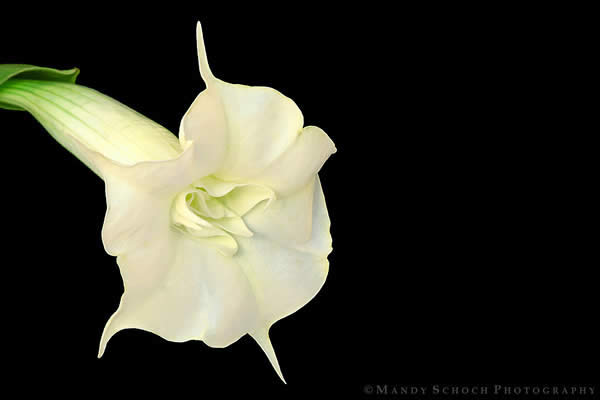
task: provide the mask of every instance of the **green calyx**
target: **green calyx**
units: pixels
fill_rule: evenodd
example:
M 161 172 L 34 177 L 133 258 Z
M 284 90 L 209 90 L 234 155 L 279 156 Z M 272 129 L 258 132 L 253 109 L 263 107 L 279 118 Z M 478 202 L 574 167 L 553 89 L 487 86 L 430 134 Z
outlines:
M 36 80 L 75 83 L 80 71 L 77 67 L 69 70 L 61 70 L 24 64 L 0 64 L 0 89 L 3 84 L 13 79 L 19 79 Z M 11 110 L 15 110 L 24 111 L 24 109 L 14 104 L 5 103 L 0 100 L 0 108 Z

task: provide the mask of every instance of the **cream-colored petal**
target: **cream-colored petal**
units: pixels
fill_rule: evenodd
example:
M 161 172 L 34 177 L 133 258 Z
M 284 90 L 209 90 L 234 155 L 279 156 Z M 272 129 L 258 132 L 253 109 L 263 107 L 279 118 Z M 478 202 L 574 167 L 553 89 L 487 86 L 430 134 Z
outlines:
M 233 217 L 229 218 L 223 218 L 216 220 L 209 219 L 209 222 L 235 235 L 239 236 L 248 237 L 252 237 L 253 235 L 252 231 L 250 231 L 244 222 L 241 217 Z
M 219 80 L 216 86 L 222 102 L 225 117 L 227 121 L 227 152 L 223 165 L 215 175 L 225 180 L 236 181 L 245 181 L 246 177 L 256 175 L 273 162 L 295 142 L 302 129 L 303 123 L 303 117 L 299 109 L 293 101 L 275 90 L 267 87 L 254 87 L 239 85 L 233 85 Z
M 298 107 L 289 99 L 272 89 L 263 87 L 251 87 L 239 85 L 232 85 L 218 80 L 214 87 L 209 87 L 198 96 L 182 120 L 180 136 L 183 145 L 189 140 L 197 142 L 201 148 L 206 149 L 201 158 L 210 158 L 219 168 L 215 175 L 223 180 L 243 182 L 246 177 L 258 174 L 273 162 L 295 142 L 302 129 L 303 119 Z
M 274 191 L 264 186 L 249 184 L 247 185 L 239 185 L 233 190 L 221 199 L 222 203 L 229 209 L 234 211 L 239 216 L 243 216 L 260 203 L 262 202 L 262 207 L 256 207 L 262 209 L 268 208 L 272 202 L 276 197 Z
M 198 215 L 189 207 L 193 200 L 189 198 L 195 194 L 190 191 L 183 191 L 176 196 L 171 207 L 171 219 L 174 224 L 179 224 L 189 228 L 199 229 L 211 227 L 213 225 Z
M 224 107 L 214 83 L 216 81 L 209 67 L 203 40 L 201 26 L 198 21 L 197 30 L 198 58 L 201 75 L 208 88 L 199 94 L 183 117 L 180 124 L 179 137 L 181 145 L 185 148 L 191 140 L 197 145 L 197 158 L 205 164 L 210 164 L 215 171 L 221 167 L 226 157 L 228 141 L 228 127 Z M 209 174 L 196 176 L 200 178 Z
M 223 256 L 213 248 L 188 239 L 171 230 L 157 241 L 150 240 L 143 246 L 131 249 L 118 258 L 126 290 L 119 309 L 107 324 L 101 343 L 101 354 L 110 337 L 121 329 L 138 328 L 155 333 L 169 340 L 180 341 L 199 339 L 214 347 L 226 346 L 249 332 L 264 350 L 279 375 L 283 378 L 268 336 L 268 328 L 276 321 L 296 311 L 314 297 L 324 283 L 328 268 L 327 256 L 331 250 L 331 238 L 329 234 L 329 221 L 322 191 L 318 180 L 301 191 L 285 206 L 275 206 L 280 200 L 273 201 L 273 210 L 280 210 L 269 216 L 275 219 L 290 217 L 302 207 L 310 207 L 311 235 L 299 244 L 278 242 L 278 231 L 283 225 L 255 222 L 255 228 L 262 230 L 251 238 L 237 237 L 241 250 L 233 257 Z M 254 221 L 260 218 L 258 212 L 249 213 Z M 312 201 L 306 201 L 307 194 L 312 194 Z
M 207 191 L 207 193 L 214 197 L 220 197 L 224 196 L 233 190 L 233 189 L 242 184 L 235 182 L 228 182 L 217 179 L 211 176 L 206 176 L 194 182 L 194 187 L 203 189 Z
M 258 183 L 274 189 L 278 196 L 286 196 L 303 187 L 319 170 L 328 157 L 336 151 L 334 144 L 324 131 L 314 126 L 303 128 L 303 116 L 296 104 L 290 99 L 273 89 L 265 87 L 253 87 L 227 83 L 214 77 L 209 67 L 201 27 L 198 23 L 197 33 L 198 55 L 201 74 L 207 86 L 206 90 L 200 94 L 182 121 L 183 129 L 179 135 L 184 137 L 196 135 L 201 136 L 210 131 L 216 132 L 219 139 L 224 139 L 226 149 L 223 154 L 219 149 L 218 155 L 222 163 L 215 176 L 225 181 Z
M 196 147 L 196 156 L 198 161 L 206 165 L 210 165 L 209 172 L 196 176 L 196 180 L 222 168 L 227 153 L 228 139 L 227 129 L 227 125 L 221 101 L 215 89 L 210 88 L 204 91 L 197 97 L 183 117 L 180 125 L 179 136 L 180 143 L 185 149 L 192 141 Z
M 261 320 L 266 321 L 268 326 L 280 319 L 296 311 L 313 298 L 323 285 L 328 271 L 328 262 L 327 257 L 331 250 L 330 223 L 320 184 L 316 184 L 314 194 L 312 216 L 312 233 L 310 239 L 299 245 L 285 245 L 270 238 L 264 233 L 254 232 L 253 238 L 237 238 L 240 248 L 236 256 L 251 283 L 259 305 Z M 275 237 L 277 232 L 272 232 L 270 236 Z
M 278 196 L 287 196 L 304 187 L 318 172 L 330 155 L 336 152 L 335 145 L 323 130 L 317 127 L 309 126 L 304 128 L 296 140 L 283 154 L 257 175 L 245 177 L 246 181 L 263 185 L 273 188 Z
M 312 214 L 312 233 L 309 239 L 305 242 L 294 245 L 294 248 L 302 252 L 310 253 L 320 257 L 325 257 L 332 252 L 332 238 L 330 232 L 330 228 L 331 224 L 323 191 L 319 177 L 316 176 L 314 191 Z
M 220 201 L 213 197 L 202 191 L 198 191 L 194 193 L 193 201 L 190 204 L 193 209 L 201 216 L 215 219 L 219 219 L 227 216 L 231 216 L 229 211 Z
M 302 189 L 287 197 L 279 198 L 271 203 L 267 208 L 257 208 L 244 215 L 244 219 L 250 230 L 254 232 L 259 233 L 270 239 L 285 245 L 294 245 L 303 243 L 309 240 L 312 234 L 313 209 L 313 205 L 315 186 L 315 178 L 313 177 L 312 181 L 305 185 Z
M 224 347 L 234 342 L 246 333 L 255 329 L 257 318 L 257 308 L 254 295 L 248 281 L 236 262 L 236 258 L 225 256 L 207 246 L 203 246 L 176 233 L 172 233 L 149 243 L 147 247 L 136 249 L 117 258 L 123 277 L 125 289 L 119 308 L 106 325 L 101 341 L 99 356 L 103 353 L 109 339 L 118 331 L 129 328 L 138 328 L 154 333 L 168 340 L 179 342 L 195 339 L 200 340 L 213 347 Z
M 204 189 L 210 196 L 219 197 L 218 201 L 239 216 L 244 215 L 259 203 L 266 199 L 264 207 L 268 207 L 271 201 L 275 199 L 275 194 L 272 189 L 265 186 L 245 183 L 228 182 L 217 179 L 211 176 L 207 176 L 195 182 L 193 187 Z
M 198 23 L 197 39 L 200 70 L 207 87 L 196 99 L 188 112 L 183 118 L 179 136 L 185 140 L 196 140 L 207 135 L 214 135 L 223 140 L 227 149 L 222 153 L 218 152 L 219 157 L 223 156 L 223 163 L 215 175 L 223 180 L 243 182 L 246 177 L 256 175 L 276 160 L 295 142 L 303 127 L 303 116 L 296 104 L 290 99 L 272 88 L 264 87 L 253 87 L 227 83 L 215 78 L 209 68 L 201 28 Z M 211 138 L 211 146 L 214 147 L 214 139 Z
M 103 241 L 106 251 L 112 255 L 118 255 L 146 241 L 148 236 L 160 234 L 161 229 L 169 228 L 171 204 L 177 193 L 185 188 L 191 182 L 202 167 L 196 160 L 194 156 L 195 146 L 190 146 L 178 157 L 172 160 L 140 163 L 132 166 L 119 165 L 95 154 L 93 159 L 104 177 L 107 203 L 107 209 L 102 234 Z M 162 224 L 155 228 L 158 223 Z
M 273 367 L 280 378 L 285 384 L 286 382 L 282 373 L 281 369 L 268 333 L 268 328 L 262 326 L 253 331 L 249 333 L 252 338 L 256 341 L 267 356 Z

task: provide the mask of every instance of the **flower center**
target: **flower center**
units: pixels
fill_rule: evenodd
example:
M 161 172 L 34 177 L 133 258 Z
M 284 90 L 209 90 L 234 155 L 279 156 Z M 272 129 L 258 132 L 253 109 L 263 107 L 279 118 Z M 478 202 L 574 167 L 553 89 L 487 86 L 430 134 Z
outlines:
M 213 177 L 206 177 L 195 182 L 175 197 L 171 209 L 171 223 L 178 231 L 195 240 L 209 241 L 223 253 L 232 256 L 237 252 L 238 247 L 236 236 L 249 237 L 254 236 L 243 220 L 243 216 L 260 203 L 266 207 L 275 196 L 272 190 L 262 186 L 250 184 L 244 184 L 222 181 Z

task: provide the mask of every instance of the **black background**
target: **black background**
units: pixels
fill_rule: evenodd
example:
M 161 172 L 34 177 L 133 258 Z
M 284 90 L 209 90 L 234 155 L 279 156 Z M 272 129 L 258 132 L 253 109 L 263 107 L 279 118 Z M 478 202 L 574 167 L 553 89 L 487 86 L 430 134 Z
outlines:
M 95 357 L 104 324 L 117 307 L 123 288 L 115 260 L 104 252 L 100 237 L 105 208 L 103 181 L 57 144 L 29 114 L 0 110 L 2 141 L 4 258 L 2 280 L 4 379 L 25 394 L 34 391 L 86 397 L 90 392 L 143 393 L 163 390 L 203 397 L 208 392 L 225 397 L 236 394 L 362 397 L 364 384 L 483 383 L 545 383 L 598 381 L 597 280 L 591 276 L 598 260 L 587 256 L 593 250 L 584 190 L 593 183 L 582 178 L 592 161 L 553 120 L 542 100 L 558 83 L 553 70 L 557 49 L 565 45 L 561 17 L 546 18 L 545 11 L 429 7 L 393 10 L 360 8 L 325 11 L 319 8 L 211 11 L 200 5 L 194 10 L 53 10 L 5 11 L 0 26 L 0 63 L 23 63 L 60 68 L 80 67 L 78 83 L 100 90 L 177 133 L 181 116 L 204 86 L 198 72 L 195 47 L 195 22 L 202 21 L 211 68 L 217 77 L 229 82 L 273 87 L 292 98 L 304 113 L 306 125 L 323 127 L 339 148 L 320 172 L 332 223 L 334 250 L 330 257 L 330 272 L 323 290 L 305 307 L 271 327 L 271 337 L 288 384 L 282 384 L 257 345 L 247 336 L 225 349 L 213 349 L 199 342 L 171 343 L 145 331 L 122 330 L 111 341 L 102 360 Z

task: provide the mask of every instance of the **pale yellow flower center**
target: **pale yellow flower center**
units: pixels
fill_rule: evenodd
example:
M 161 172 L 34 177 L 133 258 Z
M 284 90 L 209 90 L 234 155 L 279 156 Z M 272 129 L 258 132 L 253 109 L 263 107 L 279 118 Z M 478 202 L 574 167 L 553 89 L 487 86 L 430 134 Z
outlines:
M 186 189 L 175 196 L 171 209 L 171 223 L 177 230 L 194 239 L 211 239 L 225 254 L 232 255 L 237 251 L 236 236 L 249 237 L 254 235 L 245 223 L 242 217 L 261 202 L 266 207 L 274 197 L 273 191 L 260 185 L 228 183 L 212 177 L 206 177 L 191 185 Z

